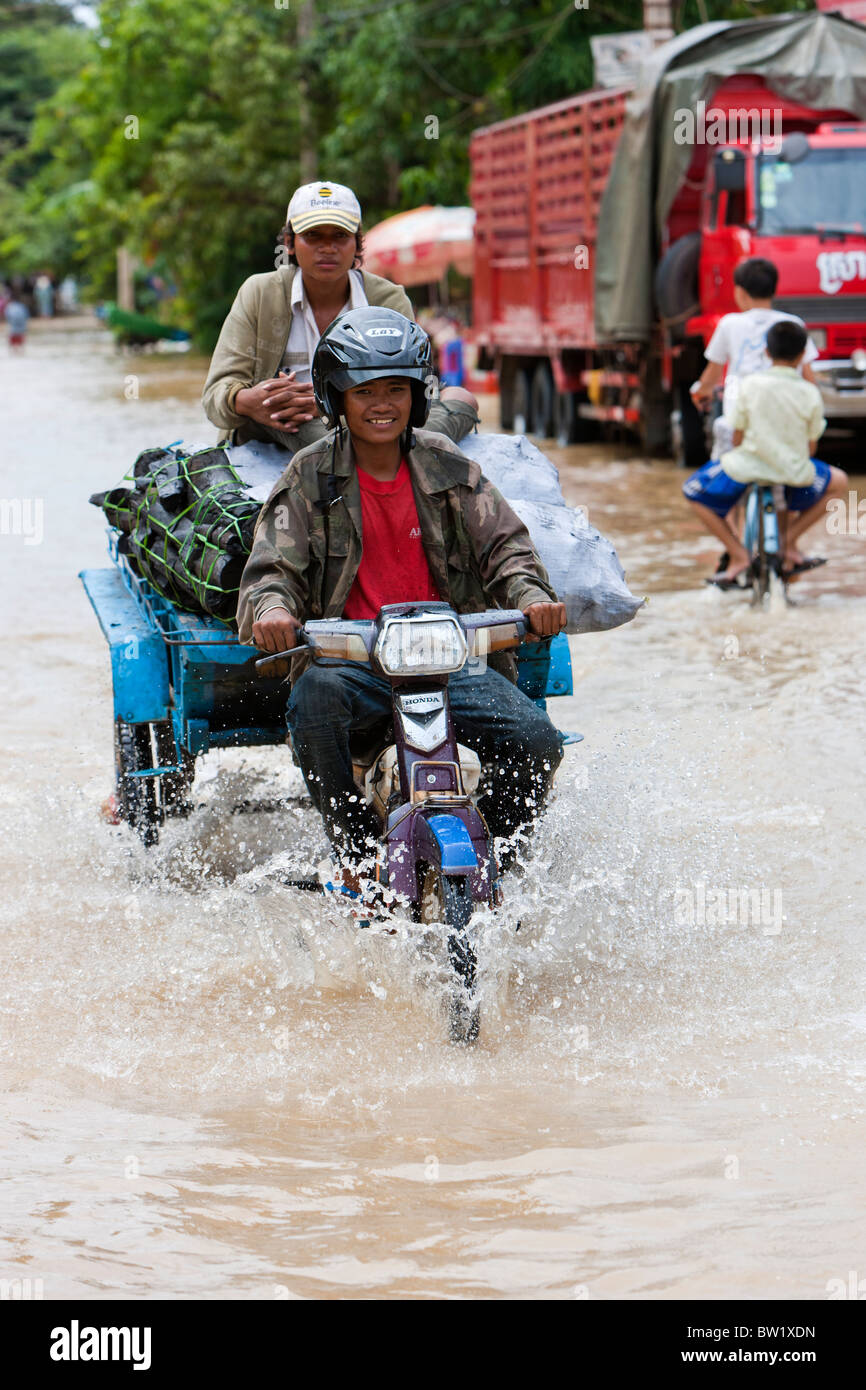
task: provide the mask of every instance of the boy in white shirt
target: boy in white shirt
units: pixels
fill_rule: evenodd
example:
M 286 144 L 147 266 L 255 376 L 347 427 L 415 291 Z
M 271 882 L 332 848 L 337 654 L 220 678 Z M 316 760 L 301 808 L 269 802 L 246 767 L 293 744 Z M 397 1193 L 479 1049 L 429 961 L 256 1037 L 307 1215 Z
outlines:
M 821 562 L 805 560 L 795 542 L 824 513 L 829 497 L 844 496 L 849 482 L 846 473 L 812 457 L 826 425 L 820 393 L 815 385 L 804 380 L 798 370 L 804 358 L 808 340 L 804 325 L 788 316 L 769 327 L 766 342 L 772 365 L 766 370 L 753 373 L 740 383 L 732 415 L 733 448 L 692 475 L 682 489 L 708 531 L 723 541 L 729 557 L 726 570 L 715 576 L 715 582 L 727 583 L 749 568 L 752 559 L 726 518 L 752 481 L 785 484 L 788 515 L 783 570 L 789 577 Z
M 743 261 L 734 270 L 734 298 L 739 311 L 722 316 L 705 351 L 708 365 L 690 392 L 696 405 L 712 398 L 715 388 L 725 375 L 722 416 L 713 424 L 713 458 L 717 459 L 730 448 L 736 399 L 742 381 L 756 372 L 766 370 L 771 363 L 766 350 L 766 334 L 774 323 L 787 319 L 803 326 L 801 319 L 771 308 L 778 283 L 778 270 L 772 261 L 754 256 Z M 815 380 L 811 365 L 819 353 L 811 338 L 807 338 L 802 367 L 802 377 L 814 384 Z

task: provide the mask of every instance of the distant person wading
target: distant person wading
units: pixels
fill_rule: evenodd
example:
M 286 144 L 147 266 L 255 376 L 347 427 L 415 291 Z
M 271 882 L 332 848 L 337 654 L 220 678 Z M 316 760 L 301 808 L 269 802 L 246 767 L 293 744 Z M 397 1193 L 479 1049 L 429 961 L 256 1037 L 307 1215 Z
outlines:
M 402 287 L 360 269 L 363 252 L 360 204 L 351 189 L 335 183 L 317 182 L 299 187 L 292 196 L 280 237 L 287 261 L 275 270 L 249 277 L 240 288 L 215 347 L 203 395 L 203 406 L 210 421 L 225 431 L 233 444 L 255 439 L 276 442 L 291 453 L 322 438 L 328 431 L 315 401 L 311 381 L 312 358 L 321 335 L 340 314 L 369 305 L 388 307 L 414 320 L 413 308 Z M 477 401 L 471 393 L 459 387 L 446 387 L 431 408 L 428 427 L 458 442 L 478 423 Z

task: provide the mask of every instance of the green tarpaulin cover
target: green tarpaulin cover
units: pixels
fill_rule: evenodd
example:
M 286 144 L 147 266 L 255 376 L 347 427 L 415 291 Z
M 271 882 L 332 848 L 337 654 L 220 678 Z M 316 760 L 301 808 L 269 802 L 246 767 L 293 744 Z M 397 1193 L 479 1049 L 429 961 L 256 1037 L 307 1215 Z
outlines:
M 665 220 L 693 156 L 693 146 L 675 142 L 676 112 L 710 99 L 724 78 L 740 73 L 759 74 L 778 95 L 819 110 L 838 109 L 866 120 L 866 28 L 836 15 L 811 13 L 732 23 L 714 22 L 691 29 L 659 48 L 642 68 L 639 84 L 629 103 L 629 109 L 600 211 L 596 245 L 595 298 L 596 330 L 599 341 L 648 340 L 654 316 L 653 277 Z

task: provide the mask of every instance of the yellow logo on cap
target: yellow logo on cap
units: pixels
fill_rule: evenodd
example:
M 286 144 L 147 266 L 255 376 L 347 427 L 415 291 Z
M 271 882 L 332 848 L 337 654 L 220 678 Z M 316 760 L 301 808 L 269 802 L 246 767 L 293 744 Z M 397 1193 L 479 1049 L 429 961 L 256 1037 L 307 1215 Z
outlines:
M 318 189 L 318 195 L 321 197 L 328 197 L 332 196 L 332 191 L 329 187 L 323 186 Z

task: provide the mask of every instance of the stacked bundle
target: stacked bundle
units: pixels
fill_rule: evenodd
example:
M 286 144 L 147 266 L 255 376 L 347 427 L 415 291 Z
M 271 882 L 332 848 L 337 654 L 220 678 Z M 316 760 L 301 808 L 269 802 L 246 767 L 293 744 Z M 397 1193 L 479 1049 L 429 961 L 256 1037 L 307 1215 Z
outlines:
M 218 447 L 188 453 L 180 445 L 143 452 L 134 464 L 130 488 L 122 486 L 90 498 L 122 534 L 120 546 L 135 571 L 180 607 L 200 611 L 230 622 L 235 616 L 239 585 L 260 507 L 284 472 L 288 459 L 285 451 L 272 444 L 250 443 L 236 448 Z M 478 463 L 487 477 L 497 486 L 526 525 L 568 616 L 568 633 L 605 630 L 630 621 L 643 601 L 629 592 L 621 564 L 611 543 L 589 523 L 583 511 L 566 506 L 555 466 L 524 436 L 477 434 L 462 440 L 459 449 Z
M 103 510 L 110 524 L 121 533 L 119 548 L 137 574 L 179 606 L 230 621 L 235 615 L 240 578 L 252 544 L 253 530 L 262 503 L 249 496 L 249 490 L 229 462 L 225 448 L 217 447 L 188 454 L 181 445 L 143 451 L 134 464 L 129 486 L 119 486 L 89 499 Z
M 473 434 L 460 442 L 460 450 L 477 462 L 488 479 L 501 491 L 530 532 L 534 545 L 548 571 L 550 581 L 567 610 L 567 633 L 583 633 L 610 629 L 630 621 L 645 600 L 634 597 L 626 584 L 624 571 L 612 544 L 589 523 L 585 510 L 567 506 L 560 487 L 558 472 L 551 461 L 523 435 Z

